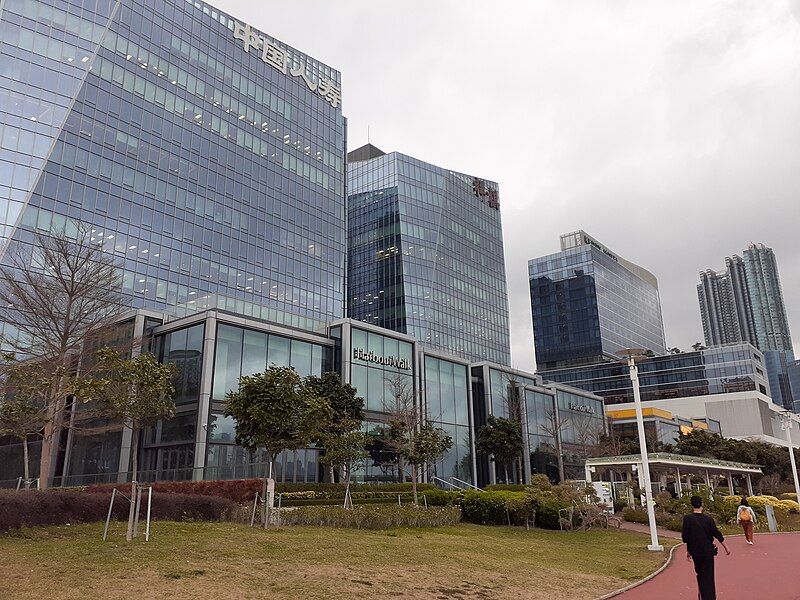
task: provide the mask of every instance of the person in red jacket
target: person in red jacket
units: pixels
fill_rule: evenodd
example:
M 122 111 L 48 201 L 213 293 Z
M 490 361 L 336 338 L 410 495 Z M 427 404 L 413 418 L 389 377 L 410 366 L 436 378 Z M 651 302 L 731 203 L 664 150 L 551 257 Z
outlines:
M 703 514 L 702 498 L 698 496 L 693 496 L 690 500 L 693 512 L 683 517 L 682 540 L 687 546 L 687 560 L 693 561 L 701 600 L 716 600 L 714 565 L 714 558 L 718 548 L 712 543 L 714 539 L 718 540 L 728 556 L 730 552 L 724 544 L 724 537 L 715 524 L 713 518 Z

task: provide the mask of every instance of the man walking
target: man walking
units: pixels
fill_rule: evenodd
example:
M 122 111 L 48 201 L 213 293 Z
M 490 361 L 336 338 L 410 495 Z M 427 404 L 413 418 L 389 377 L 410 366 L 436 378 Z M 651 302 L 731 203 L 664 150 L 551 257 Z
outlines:
M 700 600 L 716 600 L 714 565 L 714 558 L 718 551 L 712 540 L 716 538 L 720 543 L 728 556 L 730 552 L 724 544 L 724 537 L 715 524 L 713 518 L 703 514 L 702 498 L 698 496 L 692 496 L 690 500 L 693 512 L 684 516 L 682 531 L 682 540 L 687 546 L 687 560 L 693 561 L 698 583 L 699 594 Z

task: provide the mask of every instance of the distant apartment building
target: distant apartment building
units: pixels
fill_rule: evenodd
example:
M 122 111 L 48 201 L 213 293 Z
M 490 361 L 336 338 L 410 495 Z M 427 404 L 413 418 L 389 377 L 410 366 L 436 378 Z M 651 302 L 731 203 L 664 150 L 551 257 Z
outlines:
M 749 342 L 761 350 L 764 354 L 774 402 L 791 410 L 794 398 L 800 398 L 800 389 L 793 389 L 789 373 L 795 363 L 789 326 L 785 308 L 776 259 L 773 250 L 762 244 L 750 244 L 740 257 L 736 255 L 725 258 L 726 270 L 719 272 L 708 270 L 701 272 L 697 291 L 706 344 L 710 346 L 738 342 Z

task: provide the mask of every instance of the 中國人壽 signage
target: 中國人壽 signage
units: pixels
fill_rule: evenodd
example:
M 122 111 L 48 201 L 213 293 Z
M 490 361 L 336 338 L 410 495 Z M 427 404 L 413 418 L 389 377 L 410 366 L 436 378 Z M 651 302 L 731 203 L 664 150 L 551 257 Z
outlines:
M 260 52 L 260 59 L 266 64 L 276 69 L 285 75 L 289 75 L 301 78 L 311 92 L 316 92 L 335 108 L 341 103 L 341 89 L 332 81 L 319 76 L 315 82 L 309 75 L 304 65 L 290 66 L 288 52 L 283 48 L 263 37 L 248 24 L 242 24 L 234 21 L 234 38 L 242 41 L 244 51 L 249 53 L 253 49 Z

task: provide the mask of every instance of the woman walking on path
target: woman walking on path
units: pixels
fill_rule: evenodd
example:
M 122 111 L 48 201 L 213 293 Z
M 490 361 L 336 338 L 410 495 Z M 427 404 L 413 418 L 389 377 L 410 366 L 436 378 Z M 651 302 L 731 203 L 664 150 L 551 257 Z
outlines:
M 714 565 L 714 558 L 717 553 L 717 548 L 713 543 L 714 539 L 718 540 L 729 556 L 730 552 L 724 544 L 724 537 L 715 524 L 713 518 L 703 514 L 702 498 L 698 496 L 692 496 L 690 501 L 694 512 L 684 516 L 682 531 L 682 540 L 687 546 L 687 560 L 693 561 L 701 600 L 716 600 Z
M 747 499 L 743 497 L 737 511 L 736 521 L 741 524 L 747 544 L 753 545 L 753 528 L 756 521 L 756 517 L 754 511 L 749 505 Z

